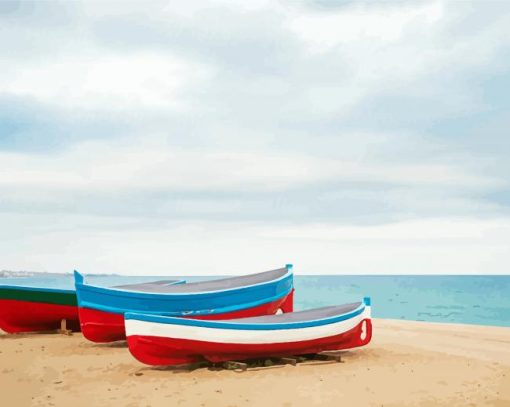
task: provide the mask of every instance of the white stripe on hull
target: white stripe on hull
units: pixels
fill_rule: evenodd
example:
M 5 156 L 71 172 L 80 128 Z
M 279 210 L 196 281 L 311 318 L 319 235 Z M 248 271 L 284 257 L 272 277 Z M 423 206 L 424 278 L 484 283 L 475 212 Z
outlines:
M 359 315 L 353 318 L 347 320 L 325 325 L 311 327 L 291 329 L 265 330 L 248 330 L 215 328 L 170 324 L 166 324 L 129 319 L 125 321 L 126 334 L 129 336 L 137 335 L 142 336 L 151 336 L 203 341 L 221 343 L 252 344 L 264 344 L 294 342 L 324 338 L 340 334 L 356 327 L 363 319 L 370 318 L 370 307 L 365 307 L 365 310 Z

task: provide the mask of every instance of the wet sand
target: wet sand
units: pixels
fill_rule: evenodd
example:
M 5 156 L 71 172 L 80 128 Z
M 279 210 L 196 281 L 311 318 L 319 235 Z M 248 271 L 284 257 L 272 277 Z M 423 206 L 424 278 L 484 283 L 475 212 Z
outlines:
M 0 387 L 2 404 L 8 406 L 163 406 L 340 406 L 510 406 L 510 328 L 428 323 L 386 320 L 374 320 L 374 341 L 365 348 L 344 353 L 344 363 L 309 361 L 296 366 L 282 365 L 252 369 L 242 372 L 201 368 L 191 371 L 167 368 L 154 368 L 142 365 L 131 356 L 124 342 L 102 345 L 87 342 L 79 333 L 68 336 L 49 334 L 0 335 Z

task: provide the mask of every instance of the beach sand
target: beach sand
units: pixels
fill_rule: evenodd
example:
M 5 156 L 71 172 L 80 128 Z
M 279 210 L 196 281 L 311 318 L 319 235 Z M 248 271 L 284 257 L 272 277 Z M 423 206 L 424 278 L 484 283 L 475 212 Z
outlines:
M 331 406 L 510 406 L 510 328 L 491 327 L 384 320 L 374 320 L 374 341 L 365 348 L 345 353 L 343 363 L 310 361 L 302 364 L 256 368 L 241 373 L 232 371 L 202 368 L 191 371 L 146 367 L 132 358 L 124 342 L 104 345 L 94 344 L 85 340 L 79 333 L 68 336 L 49 334 L 0 335 L 0 402 L 6 406 L 105 406 L 109 405 L 130 406 L 308 406 L 312 405 Z

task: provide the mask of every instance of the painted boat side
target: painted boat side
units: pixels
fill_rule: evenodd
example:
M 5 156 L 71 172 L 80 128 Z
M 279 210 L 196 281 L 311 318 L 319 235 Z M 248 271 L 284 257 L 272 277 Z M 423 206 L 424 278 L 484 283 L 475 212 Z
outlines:
M 61 320 L 66 319 L 68 328 L 74 330 L 79 330 L 79 324 L 77 302 L 75 290 L 4 285 L 0 285 L 0 329 L 8 333 L 15 333 L 54 330 L 60 327 Z
M 67 323 L 67 328 L 76 331 L 80 329 L 78 314 L 78 308 L 73 305 L 52 304 L 43 302 L 25 301 L 10 299 L 0 299 L 0 329 L 8 333 L 16 333 L 55 330 L 60 328 L 61 319 L 66 319 Z
M 77 301 L 76 292 L 73 290 L 46 288 L 32 287 L 16 286 L 0 285 L 0 299 L 7 299 L 31 302 L 54 304 L 73 306 L 77 306 Z
M 131 335 L 127 337 L 128 346 L 131 353 L 140 362 L 151 365 L 174 365 L 190 363 L 206 360 L 213 362 L 219 362 L 231 360 L 242 360 L 266 357 L 281 357 L 317 353 L 322 351 L 350 349 L 366 345 L 370 342 L 372 333 L 371 319 L 365 319 L 349 331 L 328 337 L 298 342 L 291 342 L 256 344 L 239 344 L 212 342 L 154 336 Z
M 126 314 L 126 329 L 129 349 L 135 358 L 144 363 L 158 365 L 189 363 L 205 359 L 215 362 L 233 359 L 246 359 L 260 357 L 295 355 L 318 352 L 328 350 L 348 349 L 366 345 L 371 341 L 372 329 L 370 316 L 371 310 L 369 298 L 365 300 L 358 309 L 348 313 L 327 318 L 296 323 L 272 324 L 251 324 L 243 322 L 183 320 L 146 315 Z

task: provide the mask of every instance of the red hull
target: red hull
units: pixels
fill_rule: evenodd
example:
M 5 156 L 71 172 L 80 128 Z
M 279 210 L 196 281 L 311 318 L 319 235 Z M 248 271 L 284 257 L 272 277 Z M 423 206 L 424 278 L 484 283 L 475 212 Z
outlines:
M 281 343 L 255 344 L 242 344 L 207 342 L 202 341 L 161 337 L 132 335 L 128 337 L 129 350 L 140 362 L 151 365 L 172 365 L 192 363 L 206 359 L 212 362 L 219 362 L 231 360 L 242 360 L 266 357 L 280 357 L 316 353 L 327 350 L 334 350 L 349 349 L 366 345 L 370 342 L 372 334 L 371 319 L 365 319 L 352 329 L 339 335 L 305 341 Z M 365 322 L 365 335 L 362 337 L 363 327 Z
M 54 304 L 6 299 L 0 299 L 0 329 L 8 333 L 15 333 L 56 330 L 60 328 L 61 320 L 66 318 L 67 324 L 67 328 L 78 332 L 80 327 L 78 313 L 78 308 L 75 306 Z
M 123 314 L 118 314 L 106 312 L 88 308 L 79 307 L 79 317 L 82 333 L 88 340 L 99 343 L 111 342 L 126 339 Z M 284 313 L 293 311 L 293 290 L 287 296 L 272 302 L 260 305 L 256 307 L 241 310 L 227 313 L 206 315 L 202 316 L 193 316 L 194 319 L 214 320 L 218 320 L 249 317 L 275 314 L 280 308 Z

